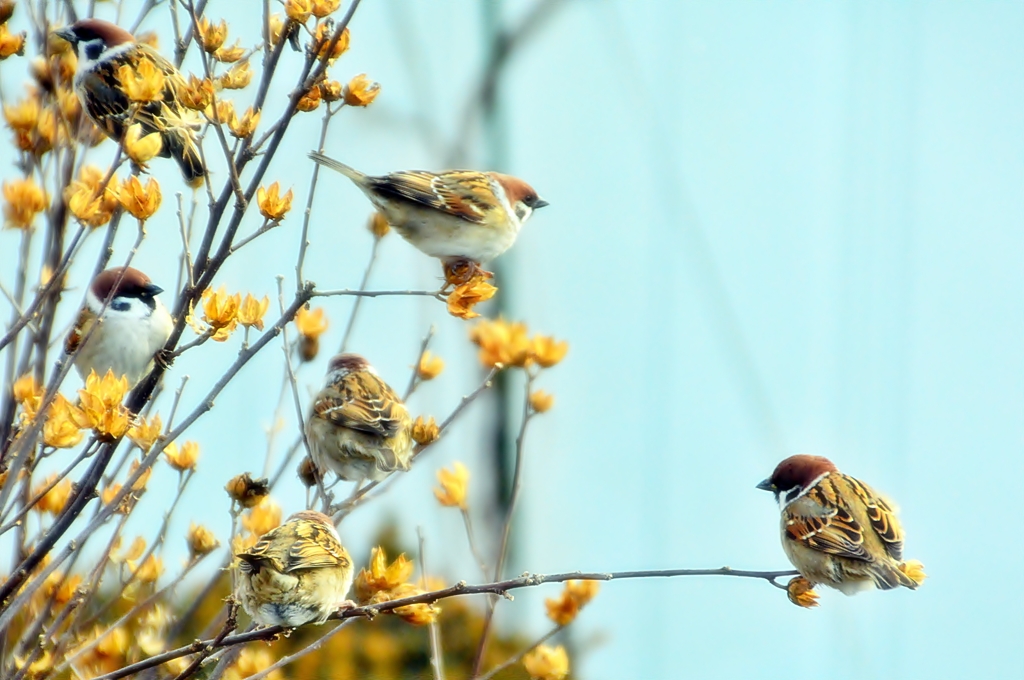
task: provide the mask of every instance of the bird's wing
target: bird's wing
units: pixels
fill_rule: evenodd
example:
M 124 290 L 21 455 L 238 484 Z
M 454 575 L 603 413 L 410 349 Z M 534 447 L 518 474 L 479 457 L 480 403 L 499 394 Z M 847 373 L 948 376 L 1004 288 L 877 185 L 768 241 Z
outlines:
M 854 478 L 843 475 L 845 479 L 864 504 L 869 522 L 871 527 L 881 540 L 888 554 L 897 561 L 902 560 L 904 535 L 893 509 L 883 497 L 865 484 Z
M 91 95 L 82 99 L 89 115 L 110 136 L 115 139 L 120 139 L 124 131 L 124 123 L 128 115 L 129 101 L 121 87 L 116 68 L 122 64 L 109 61 L 99 63 L 82 77 L 81 87 Z
M 826 477 L 813 487 L 802 497 L 786 506 L 783 512 L 787 537 L 811 549 L 838 556 L 869 562 L 873 561 L 865 547 L 862 527 L 842 501 L 830 478 Z
M 378 377 L 368 371 L 357 371 L 347 375 L 340 381 L 322 391 L 314 405 L 314 413 L 339 426 L 381 437 L 392 437 L 399 431 L 406 416 L 405 408 L 389 386 Z
M 473 171 L 451 171 L 439 174 L 422 171 L 395 172 L 385 176 L 368 178 L 370 186 L 379 193 L 408 200 L 419 205 L 444 212 L 472 223 L 484 223 L 488 210 L 494 207 L 494 193 L 490 177 L 484 173 Z
M 283 574 L 305 569 L 342 566 L 348 563 L 349 559 L 346 551 L 332 534 L 323 527 L 311 522 L 290 522 L 266 534 L 250 549 L 237 555 L 240 559 L 251 564 L 268 563 Z
M 65 353 L 70 355 L 76 351 L 81 341 L 89 331 L 95 319 L 95 315 L 85 307 L 80 312 L 78 317 L 72 329 L 65 340 Z

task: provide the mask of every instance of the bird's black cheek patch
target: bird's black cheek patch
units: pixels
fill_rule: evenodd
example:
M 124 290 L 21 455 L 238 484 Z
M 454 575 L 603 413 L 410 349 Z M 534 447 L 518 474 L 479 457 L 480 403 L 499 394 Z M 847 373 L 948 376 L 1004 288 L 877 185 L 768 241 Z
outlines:
M 88 59 L 92 61 L 97 60 L 102 53 L 104 48 L 102 41 L 95 41 L 85 45 L 85 54 Z

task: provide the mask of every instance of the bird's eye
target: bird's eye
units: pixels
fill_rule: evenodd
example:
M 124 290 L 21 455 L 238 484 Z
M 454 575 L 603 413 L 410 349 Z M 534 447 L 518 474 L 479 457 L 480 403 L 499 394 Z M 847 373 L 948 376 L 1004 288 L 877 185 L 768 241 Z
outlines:
M 94 42 L 87 43 L 85 47 L 85 56 L 90 60 L 97 60 L 103 51 L 104 47 L 102 41 L 92 41 Z

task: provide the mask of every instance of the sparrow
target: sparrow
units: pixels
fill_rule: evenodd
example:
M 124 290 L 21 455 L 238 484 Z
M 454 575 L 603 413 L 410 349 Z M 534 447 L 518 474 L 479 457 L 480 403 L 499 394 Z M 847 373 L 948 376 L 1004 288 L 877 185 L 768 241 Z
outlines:
M 474 273 L 480 265 L 495 258 L 512 246 L 521 228 L 536 209 L 548 205 L 529 184 L 518 178 L 495 172 L 456 170 L 435 173 L 424 171 L 402 171 L 380 176 L 370 176 L 317 152 L 308 155 L 319 164 L 344 174 L 366 195 L 390 225 L 409 242 L 427 255 L 441 259 L 447 273 L 469 265 Z
M 93 370 L 101 377 L 110 369 L 117 378 L 124 374 L 133 387 L 151 369 L 154 358 L 165 345 L 173 329 L 173 320 L 165 307 L 156 296 L 163 291 L 142 272 L 130 267 L 113 267 L 102 272 L 93 279 L 86 296 L 86 303 L 65 342 L 65 353 L 74 355 L 74 365 L 84 380 Z M 109 296 L 111 301 L 100 317 L 104 302 Z M 98 326 L 88 335 L 98 321 Z
M 822 456 L 796 455 L 781 461 L 769 478 L 758 484 L 757 488 L 773 492 L 781 508 L 781 528 L 783 548 L 788 558 L 806 580 L 835 588 L 848 595 L 872 588 L 887 590 L 902 586 L 915 590 L 919 584 L 904 572 L 902 559 L 904 535 L 893 508 L 883 497 L 861 481 L 839 472 L 833 463 Z
M 293 514 L 285 523 L 263 535 L 252 548 L 237 554 L 234 594 L 243 608 L 257 624 L 264 626 L 279 625 L 292 629 L 311 622 L 322 624 L 336 611 L 356 605 L 346 597 L 353 580 L 353 567 L 351 559 L 330 519 L 320 512 L 308 510 Z
M 341 479 L 361 483 L 365 480 L 380 481 L 395 470 L 408 470 L 412 453 L 412 420 L 402 401 L 381 378 L 365 358 L 355 354 L 339 354 L 331 359 L 323 389 L 316 396 L 305 430 L 313 461 L 320 471 L 333 470 Z
M 180 104 L 179 94 L 186 86 L 184 79 L 171 63 L 148 45 L 136 42 L 131 33 L 116 25 L 102 20 L 89 18 L 55 31 L 56 35 L 68 41 L 76 51 L 77 65 L 74 81 L 74 89 L 83 107 L 97 127 L 113 140 L 120 142 L 130 124 L 140 123 L 144 135 L 159 131 L 163 144 L 160 156 L 175 158 L 184 178 L 191 187 L 202 183 L 205 171 L 195 134 L 201 125 L 197 115 Z M 118 69 L 126 64 L 135 68 L 144 60 L 149 60 L 165 77 L 162 99 L 143 103 L 135 111 L 119 80 Z

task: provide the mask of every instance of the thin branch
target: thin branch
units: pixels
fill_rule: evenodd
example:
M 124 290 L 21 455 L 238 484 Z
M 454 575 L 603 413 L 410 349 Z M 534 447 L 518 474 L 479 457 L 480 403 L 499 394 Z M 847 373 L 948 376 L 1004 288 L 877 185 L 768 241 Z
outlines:
M 498 673 L 515 664 L 522 660 L 522 658 L 562 630 L 565 626 L 557 625 L 538 639 L 531 645 L 492 669 L 478 679 L 480 680 L 489 680 Z
M 551 583 L 559 583 L 571 580 L 595 580 L 604 581 L 647 578 L 718 576 L 761 579 L 785 591 L 785 586 L 776 582 L 778 578 L 798 575 L 797 571 L 762 571 L 736 570 L 729 567 L 715 569 L 681 569 L 610 572 L 569 572 L 546 575 L 527 573 L 517 578 L 477 585 L 468 585 L 463 581 L 446 588 L 417 595 L 376 604 L 342 610 L 332 615 L 329 620 L 341 620 L 360 617 L 371 618 L 400 607 L 416 604 L 429 604 L 451 597 L 480 594 L 490 594 L 505 596 L 509 591 Z M 198 642 L 148 658 L 97 678 L 94 680 L 117 680 L 198 651 L 208 644 L 212 645 L 214 640 Z M 227 647 L 262 640 L 271 640 L 286 631 L 280 626 L 271 626 L 224 638 L 216 647 Z
M 345 330 L 339 351 L 339 353 L 343 353 L 347 346 L 364 296 L 357 296 L 352 308 Z M 360 292 L 365 292 L 367 284 L 376 261 L 381 238 L 374 238 L 374 240 L 369 259 L 362 278 L 359 289 Z

